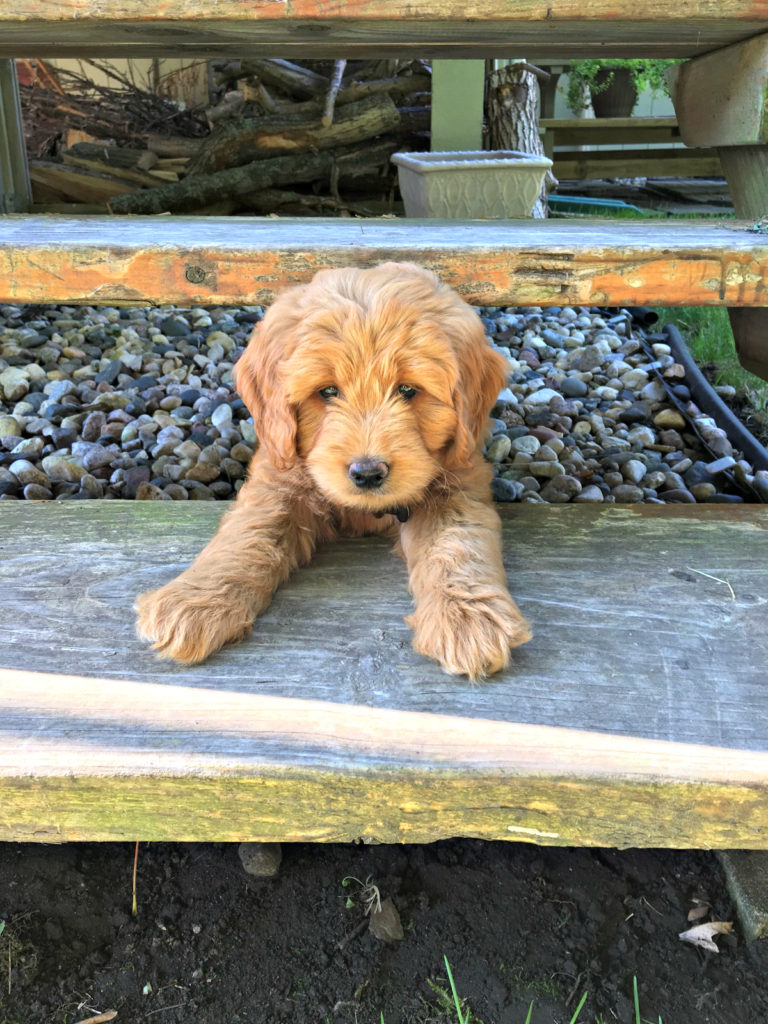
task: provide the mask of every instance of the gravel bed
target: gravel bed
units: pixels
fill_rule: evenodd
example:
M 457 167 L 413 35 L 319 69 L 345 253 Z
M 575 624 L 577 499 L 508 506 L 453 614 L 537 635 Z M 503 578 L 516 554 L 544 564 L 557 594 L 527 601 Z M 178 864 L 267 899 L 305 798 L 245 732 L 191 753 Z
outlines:
M 0 500 L 128 499 L 151 500 L 230 500 L 242 484 L 256 440 L 248 412 L 232 386 L 232 371 L 263 308 L 134 308 L 0 305 Z M 551 502 L 680 503 L 768 500 L 768 472 L 754 469 L 734 451 L 724 432 L 694 406 L 668 345 L 633 326 L 630 313 L 568 308 L 486 308 L 479 311 L 491 339 L 509 360 L 509 380 L 493 412 L 493 429 L 485 453 L 496 469 L 493 490 L 496 501 Z

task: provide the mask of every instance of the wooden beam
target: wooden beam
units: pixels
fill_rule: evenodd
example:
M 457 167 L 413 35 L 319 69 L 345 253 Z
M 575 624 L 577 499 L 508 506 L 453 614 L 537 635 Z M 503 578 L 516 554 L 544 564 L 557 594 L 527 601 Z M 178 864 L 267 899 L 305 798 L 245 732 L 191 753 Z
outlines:
M 768 32 L 754 38 L 688 61 L 679 68 L 671 90 L 683 141 L 690 147 L 717 147 L 750 146 L 768 143 Z
M 560 180 L 580 180 L 606 178 L 649 177 L 720 177 L 723 173 L 719 156 L 714 150 L 662 149 L 647 149 L 588 151 L 562 150 L 554 152 L 552 172 Z
M 557 147 L 589 145 L 614 145 L 681 142 L 678 124 L 674 117 L 642 118 L 540 118 L 539 126 L 543 133 L 548 156 Z
M 32 216 L 0 219 L 0 300 L 12 302 L 154 303 L 187 302 L 210 304 L 262 303 L 271 301 L 279 287 L 309 279 L 319 268 L 348 265 L 369 266 L 385 260 L 410 260 L 432 268 L 469 301 L 477 304 L 720 305 L 768 305 L 768 236 L 750 232 L 739 222 L 573 222 L 483 222 L 394 220 L 148 217 L 120 218 Z
M 381 538 L 345 542 L 324 549 L 284 586 L 248 640 L 193 668 L 162 662 L 134 634 L 132 605 L 137 593 L 170 578 L 190 560 L 214 530 L 221 504 L 117 502 L 4 503 L 0 574 L 0 840 L 124 839 L 429 841 L 454 834 L 576 845 L 768 848 L 768 703 L 765 696 L 768 508 L 761 506 L 521 506 L 502 510 L 507 567 L 513 592 L 534 625 L 534 640 L 516 652 L 511 669 L 474 687 L 413 653 L 403 618 L 410 609 L 404 569 Z
M 693 56 L 749 37 L 765 29 L 768 13 L 765 0 L 730 0 L 716 5 L 709 0 L 693 0 L 683 8 L 672 0 L 651 0 L 640 8 L 610 0 L 554 0 L 544 7 L 538 0 L 420 0 L 414 3 L 403 0 L 295 0 L 290 5 L 263 0 L 245 6 L 238 0 L 203 0 L 191 14 L 184 0 L 164 0 L 150 8 L 143 0 L 65 0 L 52 6 L 44 0 L 17 0 L 0 13 L 0 56 L 93 56 L 239 55 L 255 46 L 266 56 L 365 56 L 503 57 L 522 52 L 530 59 L 565 61 L 592 56 L 655 57 Z
M 28 172 L 26 149 L 22 120 L 18 83 L 14 61 L 0 58 L 0 214 L 26 212 L 31 204 L 31 191 Z
M 205 689 L 5 671 L 0 678 L 3 744 L 0 748 L 0 841 L 200 841 L 429 842 L 458 835 L 552 845 L 629 847 L 762 848 L 768 846 L 768 754 L 628 738 L 556 728 Z
M 430 144 L 431 151 L 481 150 L 483 146 L 483 108 L 485 77 L 485 61 L 449 60 L 435 60 L 432 65 Z

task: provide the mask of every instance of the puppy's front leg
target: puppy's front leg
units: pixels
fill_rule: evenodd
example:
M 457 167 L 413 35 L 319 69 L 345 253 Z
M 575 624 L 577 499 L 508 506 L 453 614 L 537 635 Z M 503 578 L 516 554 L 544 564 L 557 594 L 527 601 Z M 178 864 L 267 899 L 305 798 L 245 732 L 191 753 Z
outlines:
M 157 590 L 142 594 L 136 601 L 137 629 L 140 636 L 153 642 L 160 655 L 186 663 L 200 662 L 226 643 L 243 639 L 248 633 L 255 618 L 267 608 L 275 589 L 297 565 L 309 560 L 316 542 L 317 527 L 310 512 L 290 501 L 273 482 L 256 478 L 244 484 L 234 506 L 224 517 L 216 534 L 190 567 L 174 580 Z
M 411 590 L 415 598 L 415 612 L 406 620 L 414 631 L 413 645 L 416 651 L 438 661 L 448 672 L 468 675 L 472 681 L 506 667 L 510 659 L 510 649 L 528 641 L 532 635 L 529 626 L 509 594 L 502 559 L 500 520 L 495 510 L 483 500 L 459 493 L 436 507 L 423 506 L 402 528 L 400 541 L 409 569 Z

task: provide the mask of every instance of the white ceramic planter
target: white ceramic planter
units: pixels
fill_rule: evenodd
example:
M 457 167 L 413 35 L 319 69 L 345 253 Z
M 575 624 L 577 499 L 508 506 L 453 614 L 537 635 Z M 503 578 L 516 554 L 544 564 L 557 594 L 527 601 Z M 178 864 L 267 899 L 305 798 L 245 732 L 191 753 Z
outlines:
M 398 167 L 398 179 L 407 217 L 438 218 L 500 219 L 529 217 L 539 194 L 544 174 L 553 165 L 549 158 L 515 151 L 498 150 L 494 151 L 474 151 L 395 153 L 391 159 Z

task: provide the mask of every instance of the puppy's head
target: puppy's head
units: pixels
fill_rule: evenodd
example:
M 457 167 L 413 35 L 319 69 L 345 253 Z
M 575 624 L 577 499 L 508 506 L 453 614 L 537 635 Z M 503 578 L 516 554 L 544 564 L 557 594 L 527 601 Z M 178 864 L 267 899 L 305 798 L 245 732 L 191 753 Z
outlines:
M 334 504 L 372 512 L 417 502 L 429 484 L 445 471 L 466 465 L 481 440 L 489 412 L 505 379 L 505 360 L 487 343 L 479 316 L 461 298 L 429 272 L 410 264 L 387 263 L 368 270 L 351 269 L 320 271 L 309 284 L 286 291 L 272 305 L 255 331 L 235 371 L 236 386 L 254 419 L 255 430 L 268 457 L 278 468 L 288 469 L 300 458 L 318 487 Z

